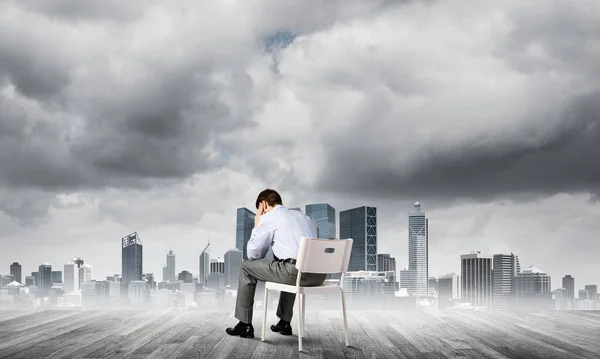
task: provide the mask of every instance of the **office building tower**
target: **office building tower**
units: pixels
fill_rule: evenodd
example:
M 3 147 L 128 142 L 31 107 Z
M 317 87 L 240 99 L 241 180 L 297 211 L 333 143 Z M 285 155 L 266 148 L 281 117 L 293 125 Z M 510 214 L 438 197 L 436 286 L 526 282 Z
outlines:
M 578 293 L 578 300 L 582 301 L 585 300 L 589 300 L 589 293 L 588 291 L 584 289 L 585 290 L 579 290 Z
M 340 238 L 344 239 L 353 238 L 353 245 L 350 258 L 349 271 L 377 271 L 377 209 L 373 207 L 364 206 L 340 212 Z
M 82 276 L 82 278 L 80 279 L 82 283 L 92 281 L 92 266 L 88 263 L 84 264 L 80 267 L 80 276 Z
M 421 209 L 420 202 L 415 202 L 413 211 L 409 212 L 408 217 L 408 236 L 409 262 L 408 269 L 414 271 L 415 283 L 416 287 L 409 291 L 419 295 L 428 295 L 428 219 L 425 214 Z
M 396 274 L 396 262 L 395 258 L 390 256 L 390 254 L 378 254 L 377 257 L 377 267 L 379 272 L 383 272 L 392 271 Z
M 79 292 L 80 288 L 79 283 L 80 283 L 79 276 L 80 271 L 79 270 L 76 263 L 72 262 L 64 265 L 64 286 L 63 288 L 66 294 Z
M 163 280 L 170 282 L 175 282 L 176 278 L 175 257 L 171 249 L 168 254 L 166 259 L 167 275 L 166 280 L 164 277 Z
M 566 289 L 567 291 L 566 297 L 565 299 L 569 300 L 573 300 L 575 297 L 575 287 L 574 278 L 570 275 L 566 275 L 562 280 L 562 288 Z
M 209 253 L 205 249 L 201 254 L 199 258 L 199 275 L 198 280 L 200 285 L 202 286 L 206 286 L 207 284 L 208 275 L 210 274 L 210 267 L 209 265 L 210 261 L 210 257 Z
M 169 276 L 168 269 L 166 265 L 164 265 L 163 268 L 162 272 L 163 274 L 163 282 L 169 282 Z
M 131 234 L 122 238 L 122 282 L 127 283 L 134 281 L 142 281 L 143 265 L 143 246 L 137 232 Z
M 542 294 L 551 294 L 551 277 L 546 273 L 536 267 L 530 266 L 517 275 L 516 282 L 516 293 L 518 298 L 529 297 L 533 297 Z
M 310 204 L 305 206 L 305 211 L 306 215 L 312 218 L 315 222 L 317 226 L 317 237 L 323 239 L 336 239 L 336 213 L 334 208 L 330 205 L 326 203 L 320 204 Z
M 215 259 L 211 259 L 210 262 L 210 273 L 220 273 L 224 274 L 224 262 L 219 260 L 221 259 L 219 258 Z
M 407 268 L 403 268 L 405 269 L 400 270 L 399 277 L 400 275 L 400 289 L 406 289 L 409 295 L 415 295 L 416 285 L 415 273 L 414 271 Z
M 52 275 L 51 273 L 52 279 L 52 284 L 57 283 L 62 283 L 63 281 L 62 275 L 62 271 L 52 271 Z
M 428 280 L 428 295 L 433 296 L 437 294 L 439 283 L 437 278 L 433 277 L 429 277 Z
M 27 287 L 34 286 L 34 280 L 33 276 L 26 276 L 25 279 L 25 284 Z
M 38 273 L 38 277 L 39 281 L 37 286 L 39 291 L 37 292 L 39 297 L 47 297 L 48 293 L 52 286 L 52 268 L 51 264 L 46 263 L 39 265 Z
M 32 285 L 39 287 L 40 283 L 39 274 L 39 272 L 32 272 L 33 282 L 35 283 Z
M 224 265 L 225 285 L 233 289 L 237 289 L 241 266 L 243 258 L 243 255 L 241 251 L 237 249 L 233 249 L 226 252 L 224 256 Z
M 478 251 L 465 255 L 461 255 L 461 267 L 462 293 L 463 299 L 471 303 L 472 306 L 492 308 L 492 256 L 483 255 Z
M 13 262 L 10 266 L 10 274 L 13 275 L 14 279 L 14 281 L 16 281 L 21 284 L 23 284 L 22 279 L 22 266 L 17 262 Z
M 75 263 L 76 266 L 79 272 L 78 281 L 79 279 L 78 290 L 82 289 L 81 288 L 81 284 L 83 283 L 83 279 L 84 277 L 81 268 L 83 266 L 84 262 L 81 258 L 77 257 L 71 260 L 71 262 Z
M 192 273 L 186 270 L 183 271 L 179 273 L 177 278 L 179 281 L 183 281 L 185 283 L 192 283 L 193 279 L 193 277 Z
M 597 285 L 585 285 L 585 289 L 589 294 L 589 299 L 593 301 L 598 301 L 598 294 Z
M 515 283 L 517 274 L 517 264 L 518 258 L 513 253 L 509 254 L 495 254 L 493 257 L 493 265 L 492 286 L 493 290 L 492 305 L 494 309 L 504 310 L 508 309 L 509 303 L 516 295 Z
M 453 300 L 460 299 L 461 297 L 461 286 L 460 275 L 456 275 L 455 273 L 451 273 L 439 277 L 438 282 L 438 303 L 444 307 L 450 306 Z
M 254 226 L 254 221 L 255 213 L 244 207 L 244 208 L 237 208 L 236 233 L 236 248 L 242 251 L 243 255 L 243 259 L 247 259 L 247 243 L 250 238 L 252 230 Z

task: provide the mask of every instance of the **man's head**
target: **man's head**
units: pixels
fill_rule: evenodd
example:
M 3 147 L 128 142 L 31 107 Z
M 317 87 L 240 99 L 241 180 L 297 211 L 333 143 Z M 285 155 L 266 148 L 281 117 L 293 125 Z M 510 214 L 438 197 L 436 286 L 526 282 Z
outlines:
M 257 198 L 256 203 L 256 208 L 259 209 L 260 203 L 264 201 L 263 206 L 267 212 L 273 209 L 277 204 L 282 205 L 282 201 L 281 197 L 275 190 L 271 189 L 266 189 L 260 193 Z

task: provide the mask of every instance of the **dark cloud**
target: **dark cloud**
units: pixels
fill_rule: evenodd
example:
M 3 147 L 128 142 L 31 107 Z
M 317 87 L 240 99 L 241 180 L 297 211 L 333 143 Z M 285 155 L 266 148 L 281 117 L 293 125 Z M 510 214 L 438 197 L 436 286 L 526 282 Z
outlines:
M 124 22 L 133 21 L 143 14 L 145 2 L 137 0 L 122 2 L 114 0 L 109 0 L 97 2 L 83 2 L 75 0 L 57 0 L 37 1 L 24 4 L 21 1 L 9 1 L 26 9 L 43 15 L 62 20 L 73 21 L 115 21 Z

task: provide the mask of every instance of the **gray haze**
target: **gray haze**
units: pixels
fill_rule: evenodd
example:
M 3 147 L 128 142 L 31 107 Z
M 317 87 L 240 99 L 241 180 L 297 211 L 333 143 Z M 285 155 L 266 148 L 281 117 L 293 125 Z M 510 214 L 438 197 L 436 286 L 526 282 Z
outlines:
M 459 255 L 475 249 L 490 253 L 514 251 L 524 268 L 532 264 L 553 276 L 552 288 L 561 287 L 560 277 L 572 273 L 577 288 L 600 281 L 599 200 L 600 186 L 600 102 L 600 3 L 591 0 L 571 2 L 538 1 L 532 6 L 519 1 L 354 1 L 266 2 L 231 0 L 204 2 L 167 1 L 150 4 L 141 1 L 85 3 L 62 0 L 28 2 L 0 0 L 0 273 L 8 273 L 12 261 L 22 262 L 24 276 L 46 261 L 59 268 L 76 255 L 94 266 L 93 279 L 120 272 L 120 237 L 137 230 L 144 245 L 144 272 L 153 272 L 160 281 L 167 251 L 172 248 L 177 257 L 177 272 L 186 269 L 197 275 L 199 255 L 210 236 L 212 258 L 235 246 L 235 208 L 253 205 L 257 192 L 269 186 L 281 190 L 286 206 L 301 206 L 313 202 L 329 202 L 338 210 L 364 205 L 379 207 L 379 252 L 395 255 L 399 268 L 407 265 L 407 213 L 418 199 L 430 218 L 430 276 L 459 270 Z

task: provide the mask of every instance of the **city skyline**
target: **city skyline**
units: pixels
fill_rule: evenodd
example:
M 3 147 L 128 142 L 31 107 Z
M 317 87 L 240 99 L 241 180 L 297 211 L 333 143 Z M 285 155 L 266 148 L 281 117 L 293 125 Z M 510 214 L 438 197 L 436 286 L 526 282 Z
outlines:
M 196 272 L 200 253 L 210 237 L 212 252 L 220 256 L 235 246 L 232 230 L 234 208 L 253 208 L 256 195 L 267 186 L 277 189 L 290 208 L 326 201 L 339 211 L 366 205 L 378 208 L 377 252 L 392 254 L 401 269 L 407 262 L 405 212 L 417 200 L 425 205 L 430 219 L 429 260 L 430 277 L 461 270 L 455 258 L 474 249 L 487 253 L 518 253 L 523 267 L 536 266 L 555 279 L 571 273 L 578 283 L 597 283 L 600 222 L 600 162 L 595 160 L 600 144 L 598 120 L 598 82 L 595 46 L 598 2 L 542 2 L 535 7 L 515 0 L 501 2 L 488 0 L 472 3 L 370 1 L 322 3 L 316 19 L 314 9 L 302 2 L 219 2 L 186 4 L 184 9 L 172 3 L 117 6 L 110 4 L 76 8 L 57 2 L 30 5 L 12 1 L 0 3 L 0 22 L 11 40 L 3 44 L 0 65 L 0 154 L 0 185 L 0 262 L 3 274 L 17 260 L 29 274 L 46 261 L 59 268 L 77 255 L 94 266 L 94 274 L 101 277 L 122 271 L 117 239 L 137 230 L 144 243 L 144 270 L 160 278 L 165 254 L 171 247 L 178 255 L 177 266 Z M 48 42 L 48 36 L 66 41 Z

